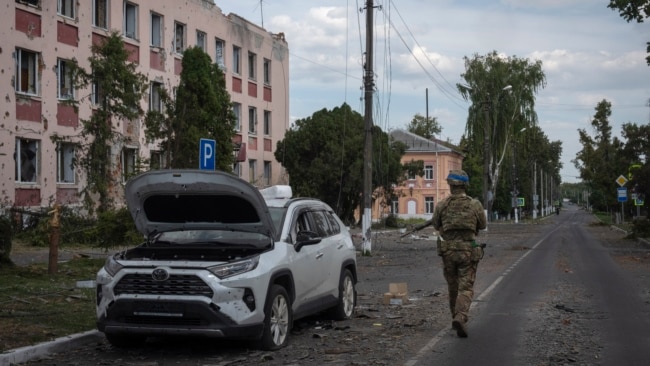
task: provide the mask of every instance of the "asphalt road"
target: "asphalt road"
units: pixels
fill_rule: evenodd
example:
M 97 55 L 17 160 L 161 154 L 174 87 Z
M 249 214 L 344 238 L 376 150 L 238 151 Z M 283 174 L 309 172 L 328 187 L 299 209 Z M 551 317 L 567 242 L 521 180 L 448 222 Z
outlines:
M 479 265 L 475 297 L 470 315 L 469 338 L 460 340 L 451 329 L 446 287 L 433 241 L 424 230 L 420 235 L 400 238 L 398 233 L 377 234 L 373 239 L 373 256 L 358 256 L 359 275 L 357 312 L 354 319 L 336 323 L 317 317 L 302 320 L 296 326 L 286 349 L 271 353 L 258 351 L 245 342 L 186 339 L 155 339 L 141 347 L 126 349 L 113 348 L 100 336 L 93 334 L 80 340 L 52 347 L 24 365 L 86 365 L 90 364 L 147 366 L 236 365 L 262 364 L 267 365 L 394 365 L 415 366 L 438 365 L 646 365 L 650 359 L 650 267 L 650 250 L 638 247 L 639 253 L 629 257 L 630 248 L 619 249 L 623 235 L 606 227 L 593 226 L 594 216 L 570 205 L 560 215 L 552 215 L 535 224 L 492 223 L 479 239 L 488 244 L 487 253 Z M 407 282 L 410 302 L 403 306 L 382 305 L 382 296 L 393 282 Z M 633 266 L 626 269 L 615 260 L 631 257 Z M 627 255 L 616 257 L 621 250 Z M 621 245 L 630 246 L 630 240 Z
M 422 365 L 554 365 L 574 364 L 585 365 L 648 365 L 650 357 L 650 306 L 638 293 L 648 290 L 635 286 L 635 280 L 613 260 L 603 242 L 587 230 L 594 217 L 582 211 L 570 207 L 540 234 L 531 238 L 534 243 L 531 248 L 479 295 L 473 305 L 471 322 L 469 328 L 470 338 L 464 339 L 442 336 L 429 343 L 430 352 L 413 364 Z

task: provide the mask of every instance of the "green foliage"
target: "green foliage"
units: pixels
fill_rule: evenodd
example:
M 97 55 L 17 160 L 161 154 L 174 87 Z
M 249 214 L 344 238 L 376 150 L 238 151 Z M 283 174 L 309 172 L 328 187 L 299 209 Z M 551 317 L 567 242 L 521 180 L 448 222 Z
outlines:
M 594 115 L 591 124 L 594 136 L 589 135 L 585 129 L 578 129 L 580 142 L 582 147 L 573 161 L 580 174 L 581 178 L 586 181 L 592 191 L 590 203 L 596 210 L 610 211 L 618 205 L 615 181 L 619 175 L 627 173 L 627 168 L 631 161 L 624 155 L 624 144 L 616 137 L 612 137 L 612 128 L 609 121 L 611 114 L 611 103 L 604 99 L 596 106 Z
M 11 221 L 9 217 L 5 215 L 0 215 L 0 269 L 4 266 L 11 265 L 12 263 L 10 256 L 12 245 L 13 230 Z
M 407 127 L 408 131 L 425 138 L 430 139 L 441 132 L 441 127 L 439 123 L 435 117 L 428 116 L 428 118 L 418 113 L 417 112 Z
M 145 121 L 147 139 L 151 142 L 158 140 L 161 148 L 171 159 L 169 166 L 173 168 L 198 168 L 199 164 L 197 151 L 199 140 L 205 138 L 216 140 L 217 170 L 232 171 L 233 159 L 233 139 L 236 120 L 232 107 L 229 94 L 226 88 L 224 74 L 203 50 L 197 47 L 191 47 L 184 51 L 179 85 L 176 91 L 176 99 L 172 101 L 167 90 L 160 93 L 166 106 L 164 114 L 159 112 L 148 112 Z
M 546 86 L 546 77 L 542 68 L 542 62 L 538 60 L 533 62 L 515 57 L 504 57 L 494 51 L 484 56 L 476 55 L 472 58 L 465 57 L 465 71 L 462 75 L 466 83 L 457 85 L 459 91 L 464 98 L 471 101 L 468 113 L 465 147 L 468 151 L 468 156 L 474 156 L 471 162 L 471 168 L 475 170 L 476 157 L 479 157 L 483 167 L 486 159 L 489 170 L 489 178 L 481 176 L 481 181 L 488 179 L 488 190 L 494 193 L 494 203 L 505 200 L 499 196 L 506 192 L 505 201 L 510 202 L 510 191 L 497 186 L 502 183 L 500 173 L 507 156 L 512 156 L 512 142 L 522 129 L 537 126 L 537 115 L 535 109 L 535 98 L 537 93 Z M 485 207 L 491 212 L 491 201 Z
M 647 217 L 643 217 L 645 218 L 635 219 L 633 222 L 632 233 L 635 237 L 644 238 L 650 238 L 650 221 Z
M 110 194 L 111 189 L 117 182 L 112 174 L 111 147 L 124 142 L 123 137 L 113 126 L 113 122 L 132 120 L 143 114 L 140 103 L 148 85 L 146 76 L 137 71 L 137 65 L 128 61 L 129 53 L 125 48 L 120 33 L 112 32 L 110 36 L 104 39 L 100 44 L 96 44 L 91 47 L 92 54 L 88 59 L 91 70 L 87 70 L 75 63 L 71 69 L 74 76 L 75 88 L 80 89 L 92 87 L 96 94 L 97 106 L 89 120 L 81 120 L 82 127 L 80 137 L 66 136 L 54 136 L 53 140 L 74 141 L 78 144 L 77 155 L 73 163 L 84 171 L 86 178 L 86 185 L 83 189 L 85 207 L 92 213 L 96 209 L 101 212 L 111 209 L 114 203 Z M 78 106 L 79 102 L 71 99 L 69 103 Z
M 130 214 L 126 208 L 101 212 L 96 219 L 91 218 L 63 205 L 60 214 L 60 246 L 75 245 L 84 245 L 108 248 L 120 246 L 129 246 L 137 244 L 143 241 L 143 235 L 137 232 Z M 49 236 L 50 234 L 49 217 L 33 216 L 31 226 L 17 233 L 17 237 L 35 247 L 48 247 L 50 242 Z
M 644 19 L 650 16 L 650 0 L 610 0 L 608 8 L 619 11 L 619 15 L 628 22 L 634 21 L 638 23 L 643 23 Z M 646 52 L 650 54 L 650 42 L 648 42 Z M 650 65 L 650 55 L 647 55 L 646 60 L 647 64 Z
M 297 120 L 292 128 L 286 132 L 284 139 L 278 142 L 275 157 L 286 169 L 291 179 L 291 185 L 295 196 L 309 196 L 319 198 L 333 207 L 337 213 L 346 223 L 354 222 L 354 210 L 358 208 L 362 200 L 364 163 L 364 119 L 360 114 L 352 110 L 346 103 L 331 110 L 323 109 L 304 119 Z M 391 143 L 387 134 L 377 127 L 372 129 L 373 139 L 373 188 L 384 187 L 383 192 L 392 192 L 391 185 L 403 176 L 404 171 L 399 161 L 405 150 L 403 144 Z

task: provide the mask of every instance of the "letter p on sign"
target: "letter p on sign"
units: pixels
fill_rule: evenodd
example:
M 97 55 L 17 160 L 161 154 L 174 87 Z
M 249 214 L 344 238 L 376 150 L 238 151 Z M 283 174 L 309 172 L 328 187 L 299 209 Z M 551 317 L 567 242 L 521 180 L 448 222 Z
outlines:
M 199 146 L 199 170 L 215 170 L 216 154 L 216 141 L 209 139 L 205 139 L 201 138 Z

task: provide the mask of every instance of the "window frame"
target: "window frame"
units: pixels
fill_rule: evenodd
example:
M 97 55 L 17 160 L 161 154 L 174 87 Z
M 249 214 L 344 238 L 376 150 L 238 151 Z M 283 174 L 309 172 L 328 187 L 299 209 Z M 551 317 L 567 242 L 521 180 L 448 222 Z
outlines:
M 122 183 L 126 183 L 128 179 L 136 174 L 138 170 L 137 168 L 139 153 L 138 148 L 130 146 L 123 146 L 120 156 L 121 166 Z
M 249 159 L 249 182 L 252 184 L 254 184 L 256 180 L 256 174 L 257 160 L 255 159 Z
M 74 100 L 76 96 L 76 91 L 73 84 L 72 71 L 68 71 L 67 63 L 71 62 L 71 61 L 59 58 L 57 60 L 57 98 L 60 100 Z M 65 94 L 64 95 L 63 90 L 68 89 L 71 91 Z
M 254 81 L 258 80 L 257 79 L 257 55 L 254 53 L 249 51 L 248 54 L 247 58 L 248 64 L 248 79 Z
M 428 214 L 433 214 L 434 212 L 435 206 L 434 197 L 430 196 L 426 196 L 425 199 L 424 206 L 425 204 L 425 213 Z
M 251 134 L 256 135 L 257 133 L 257 108 L 254 106 L 249 106 L 248 109 L 248 133 Z
M 203 51 L 207 53 L 207 33 L 203 31 L 197 29 L 196 32 L 196 43 L 197 47 L 201 48 Z
M 233 74 L 240 75 L 241 75 L 241 47 L 239 47 L 235 45 L 233 45 L 233 60 L 232 58 L 233 65 L 232 70 Z
M 106 30 L 108 29 L 108 10 L 110 7 L 109 0 L 93 0 L 92 5 L 93 16 L 92 17 L 92 24 L 94 27 Z
M 185 51 L 187 43 L 187 25 L 178 21 L 174 21 L 174 53 L 181 54 Z M 182 34 L 179 35 L 179 31 L 182 31 Z
M 125 37 L 130 39 L 137 40 L 138 38 L 138 13 L 139 9 L 137 4 L 125 0 L 123 8 L 123 33 Z M 129 32 L 131 27 L 133 32 Z
M 266 58 L 264 58 L 263 63 L 263 83 L 266 85 L 271 85 L 271 60 Z
M 163 48 L 164 40 L 164 31 L 163 33 L 164 25 L 164 16 L 151 10 L 150 15 L 150 46 L 152 47 Z
M 57 157 L 57 184 L 76 184 L 75 163 L 76 145 L 68 142 L 59 142 L 56 147 Z
M 215 38 L 215 62 L 221 69 L 225 71 L 225 55 L 226 57 L 225 50 L 226 43 L 223 39 L 217 38 Z
M 150 150 L 149 169 L 152 170 L 157 170 L 166 169 L 165 164 L 164 155 L 163 151 L 159 150 Z
M 236 117 L 235 122 L 235 131 L 240 132 L 241 132 L 241 104 L 237 102 L 233 102 L 233 113 L 234 113 Z
M 265 186 L 271 186 L 272 176 L 272 163 L 269 161 L 264 161 L 263 181 Z
M 424 167 L 424 179 L 427 180 L 433 180 L 434 178 L 434 165 L 432 164 L 425 164 Z
M 16 183 L 33 184 L 37 184 L 40 173 L 40 140 L 21 138 L 23 137 L 16 137 L 15 142 L 14 158 L 15 164 L 15 179 Z M 31 165 L 34 169 L 33 175 L 33 179 L 29 180 L 27 179 L 23 179 L 23 169 L 27 169 L 26 162 L 22 154 L 23 149 L 27 149 L 30 147 L 24 147 L 25 144 L 29 145 L 33 144 L 34 149 L 29 151 L 34 152 L 34 157 L 28 160 L 33 160 Z
M 15 76 L 16 74 L 15 90 L 17 93 L 34 96 L 39 96 L 40 76 L 39 66 L 40 58 L 40 53 L 20 48 L 16 48 L 16 63 Z M 33 59 L 27 66 L 27 71 L 28 81 L 26 86 L 26 90 L 23 90 L 22 85 L 24 84 L 23 81 L 22 73 L 25 68 L 24 66 L 23 68 L 24 58 L 24 57 L 28 55 L 34 58 Z M 33 77 L 33 82 L 28 80 Z
M 271 130 L 272 124 L 271 126 L 272 121 L 271 117 L 271 111 L 267 110 L 264 110 L 263 121 L 263 132 L 265 136 L 271 136 Z
M 164 87 L 163 83 L 155 81 L 151 81 L 149 89 L 149 111 L 153 111 L 162 113 L 164 110 L 164 106 L 161 95 L 161 91 Z
M 57 15 L 72 19 L 75 19 L 76 11 L 76 0 L 57 0 Z

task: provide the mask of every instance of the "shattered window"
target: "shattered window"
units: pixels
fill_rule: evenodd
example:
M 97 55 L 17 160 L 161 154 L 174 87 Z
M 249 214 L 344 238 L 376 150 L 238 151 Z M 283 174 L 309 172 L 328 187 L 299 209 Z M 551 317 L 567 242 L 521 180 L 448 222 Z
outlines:
M 38 152 L 39 142 L 36 140 L 31 140 L 18 138 L 16 141 L 16 147 L 14 156 L 16 167 L 16 174 L 15 178 L 17 182 L 35 183 L 37 180 L 39 171 L 38 166 Z

